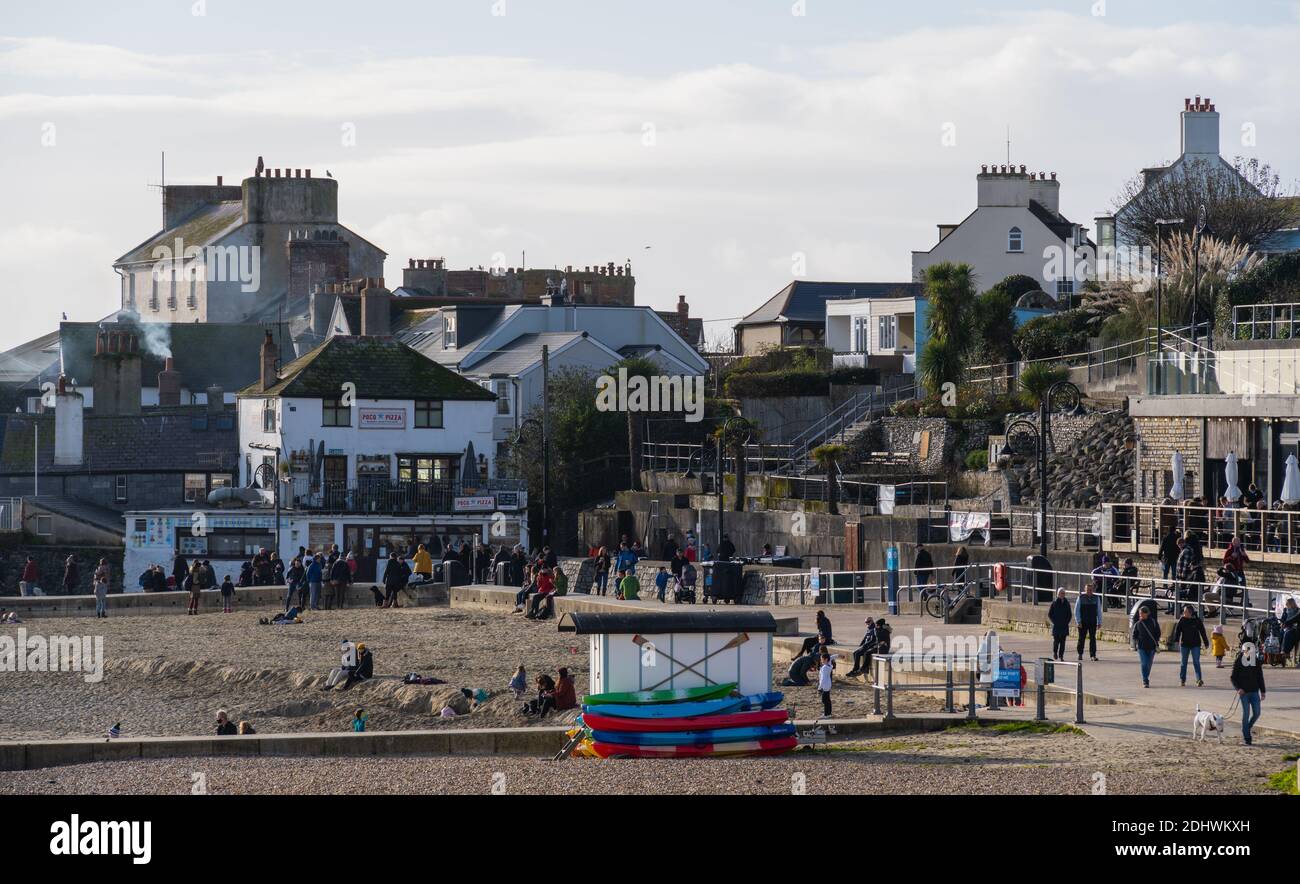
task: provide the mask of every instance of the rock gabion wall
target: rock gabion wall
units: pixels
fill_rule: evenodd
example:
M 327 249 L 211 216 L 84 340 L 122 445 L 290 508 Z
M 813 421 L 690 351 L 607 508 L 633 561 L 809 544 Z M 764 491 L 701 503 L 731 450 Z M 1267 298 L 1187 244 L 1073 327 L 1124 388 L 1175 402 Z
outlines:
M 1048 465 L 1049 504 L 1055 508 L 1093 509 L 1103 502 L 1129 502 L 1133 500 L 1135 459 L 1133 450 L 1134 432 L 1132 421 L 1122 411 L 1074 416 L 1055 416 L 1051 422 L 1054 447 L 1049 454 Z M 1008 492 L 1013 503 L 1031 503 L 1038 499 L 1040 478 L 1037 460 L 1031 456 L 1014 455 L 1007 473 Z M 1008 424 L 1019 417 L 1036 422 L 1036 415 L 1008 416 Z

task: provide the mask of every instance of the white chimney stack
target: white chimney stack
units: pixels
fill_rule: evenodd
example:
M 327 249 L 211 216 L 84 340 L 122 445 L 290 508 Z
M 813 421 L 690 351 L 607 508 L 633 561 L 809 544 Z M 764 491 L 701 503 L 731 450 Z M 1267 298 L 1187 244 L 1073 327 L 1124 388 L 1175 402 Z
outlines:
M 81 466 L 84 459 L 84 398 L 82 394 L 69 388 L 65 378 L 61 376 L 58 383 L 55 406 L 55 441 L 54 464 L 58 466 Z

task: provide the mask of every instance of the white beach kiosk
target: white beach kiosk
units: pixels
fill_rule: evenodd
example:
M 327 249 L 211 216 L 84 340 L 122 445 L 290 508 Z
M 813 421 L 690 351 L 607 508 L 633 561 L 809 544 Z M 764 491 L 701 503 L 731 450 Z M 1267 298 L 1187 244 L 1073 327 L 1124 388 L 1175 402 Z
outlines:
M 772 690 L 773 637 L 778 627 L 775 618 L 767 611 L 702 611 L 686 613 L 612 613 L 572 612 L 564 614 L 558 625 L 558 631 L 590 636 L 590 694 L 699 687 L 737 681 L 740 694 L 764 693 Z

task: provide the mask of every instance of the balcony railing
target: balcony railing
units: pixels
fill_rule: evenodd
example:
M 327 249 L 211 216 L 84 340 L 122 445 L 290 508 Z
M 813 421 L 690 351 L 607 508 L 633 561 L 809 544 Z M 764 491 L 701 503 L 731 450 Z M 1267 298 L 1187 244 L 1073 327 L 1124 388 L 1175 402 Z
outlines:
M 1266 340 L 1296 340 L 1300 335 L 1300 303 L 1265 303 L 1233 306 L 1232 323 L 1233 339 L 1243 341 Z
M 432 482 L 394 481 L 383 478 L 314 483 L 299 476 L 288 483 L 281 503 L 287 508 L 317 513 L 392 515 L 443 514 L 455 512 L 455 498 L 464 494 L 479 496 L 495 496 L 497 491 L 519 496 L 526 487 L 521 480 L 497 479 L 485 481 L 465 490 L 459 482 L 448 481 Z M 521 498 L 516 498 L 510 502 L 512 509 Z
M 1200 535 L 1208 568 L 1213 557 L 1220 559 L 1234 536 L 1240 538 L 1248 555 L 1256 561 L 1287 563 L 1300 563 L 1300 510 L 1266 510 L 1237 507 L 1228 508 L 1136 503 L 1104 503 L 1103 529 L 1105 548 L 1116 551 L 1156 554 L 1163 539 L 1173 528 L 1180 535 L 1190 530 Z

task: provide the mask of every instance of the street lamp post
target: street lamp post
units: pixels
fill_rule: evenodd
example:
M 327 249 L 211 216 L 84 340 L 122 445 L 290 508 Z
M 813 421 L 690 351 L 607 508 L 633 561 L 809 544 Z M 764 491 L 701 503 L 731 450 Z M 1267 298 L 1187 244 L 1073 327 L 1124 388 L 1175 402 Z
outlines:
M 550 473 L 549 466 L 549 440 L 547 436 L 547 430 L 546 421 L 537 417 L 530 417 L 520 422 L 515 438 L 515 445 L 519 442 L 524 428 L 531 424 L 537 427 L 542 432 L 543 440 L 542 503 L 542 547 L 549 544 L 549 532 L 548 528 L 550 519 L 549 500 Z M 547 409 L 543 408 L 543 417 Z
M 1077 408 L 1081 399 L 1081 393 L 1078 387 L 1069 381 L 1059 381 L 1051 386 L 1040 399 L 1038 427 L 1034 427 L 1030 420 L 1017 420 L 1007 427 L 1008 445 L 1017 434 L 1017 430 L 1023 430 L 1025 436 L 1034 440 L 1039 468 L 1039 555 L 1047 558 L 1047 544 L 1049 502 L 1048 469 L 1048 441 L 1050 437 L 1050 417 L 1054 405 L 1064 412 Z

